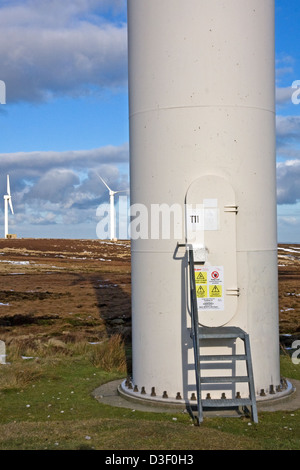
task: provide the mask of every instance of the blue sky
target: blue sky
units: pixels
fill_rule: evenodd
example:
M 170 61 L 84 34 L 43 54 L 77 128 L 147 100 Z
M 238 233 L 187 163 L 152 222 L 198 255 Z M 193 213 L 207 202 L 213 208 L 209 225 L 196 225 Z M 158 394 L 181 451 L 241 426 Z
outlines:
M 127 70 L 127 51 L 126 0 L 0 0 L 0 79 L 6 83 L 6 104 L 0 105 L 0 194 L 6 193 L 6 174 L 9 174 L 15 214 L 9 218 L 9 233 L 17 233 L 18 237 L 97 238 L 96 230 L 99 219 L 96 213 L 98 205 L 108 201 L 108 192 L 99 179 L 97 173 L 102 175 L 114 190 L 129 189 Z M 275 0 L 276 12 L 276 49 L 278 232 L 278 242 L 300 243 L 300 105 L 292 103 L 292 96 L 300 98 L 291 83 L 300 79 L 300 0 Z M 3 224 L 3 205 L 0 201 L 0 237 Z

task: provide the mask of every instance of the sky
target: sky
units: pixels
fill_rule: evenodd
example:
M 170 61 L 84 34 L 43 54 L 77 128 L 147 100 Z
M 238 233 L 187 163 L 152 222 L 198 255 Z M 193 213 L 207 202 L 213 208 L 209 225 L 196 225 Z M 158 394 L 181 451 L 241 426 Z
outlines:
M 102 176 L 113 190 L 129 190 L 129 140 L 128 117 L 126 0 L 0 0 L 0 80 L 6 84 L 5 104 L 0 99 L 0 196 L 6 194 L 6 175 L 9 173 L 14 215 L 9 214 L 9 233 L 16 233 L 18 237 L 51 238 L 75 238 L 96 239 L 100 205 L 109 202 L 108 191 L 97 175 Z M 276 30 L 276 98 L 278 243 L 300 243 L 300 0 L 275 0 Z M 0 200 L 0 237 L 4 235 L 4 206 Z

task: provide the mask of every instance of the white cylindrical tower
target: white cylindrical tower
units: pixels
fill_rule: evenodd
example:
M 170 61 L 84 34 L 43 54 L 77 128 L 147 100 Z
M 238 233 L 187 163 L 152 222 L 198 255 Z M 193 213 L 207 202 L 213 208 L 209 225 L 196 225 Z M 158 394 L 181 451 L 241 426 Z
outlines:
M 234 325 L 243 328 L 250 336 L 256 393 L 280 384 L 279 357 L 275 151 L 274 54 L 274 0 L 128 0 L 130 148 L 132 227 L 132 309 L 133 383 L 142 397 L 152 399 L 155 391 L 156 399 L 188 400 L 195 387 L 192 344 L 189 334 L 190 319 L 188 301 L 187 260 L 184 252 L 177 248 L 177 242 L 185 241 L 184 221 L 186 216 L 187 232 L 194 221 L 186 207 L 197 205 L 202 222 L 199 226 L 201 255 L 207 269 L 219 267 L 222 274 L 222 293 L 220 299 L 201 305 L 199 311 L 200 324 L 208 326 Z

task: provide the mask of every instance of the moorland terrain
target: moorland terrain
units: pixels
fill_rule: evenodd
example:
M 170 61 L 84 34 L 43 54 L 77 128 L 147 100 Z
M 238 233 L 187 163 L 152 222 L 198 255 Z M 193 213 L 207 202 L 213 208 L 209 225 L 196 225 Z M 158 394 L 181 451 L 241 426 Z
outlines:
M 0 239 L 0 339 L 8 344 L 12 341 L 45 342 L 72 342 L 83 340 L 90 342 L 97 342 L 108 336 L 119 332 L 128 344 L 131 336 L 131 281 L 130 242 L 125 240 L 114 242 L 107 240 L 37 239 Z M 294 339 L 300 339 L 300 244 L 281 245 L 278 248 L 279 307 L 279 320 L 281 339 L 286 345 Z

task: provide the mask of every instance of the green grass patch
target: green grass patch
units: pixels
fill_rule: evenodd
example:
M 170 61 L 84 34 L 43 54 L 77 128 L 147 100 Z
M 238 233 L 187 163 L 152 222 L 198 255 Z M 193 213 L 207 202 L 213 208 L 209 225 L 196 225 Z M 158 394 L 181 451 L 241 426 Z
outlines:
M 92 396 L 93 390 L 102 384 L 126 376 L 123 369 L 119 364 L 124 358 L 124 348 L 118 337 L 101 345 L 71 344 L 63 348 L 39 347 L 39 356 L 29 360 L 18 358 L 15 351 L 9 352 L 10 364 L 0 366 L 0 450 L 55 450 L 59 449 L 72 450 L 86 449 L 123 450 L 253 450 L 291 450 L 300 448 L 300 411 L 290 412 L 259 412 L 259 423 L 255 424 L 246 418 L 205 418 L 200 427 L 195 426 L 188 413 L 147 413 L 134 410 L 134 404 L 129 408 L 119 408 L 101 404 Z M 300 365 L 294 365 L 288 356 L 282 356 L 282 375 L 300 380 Z M 108 360 L 113 355 L 114 361 Z

